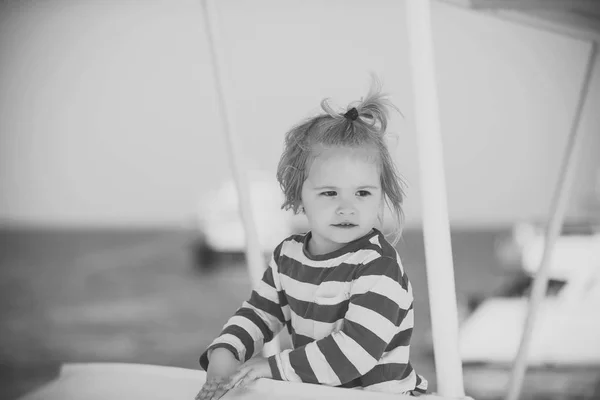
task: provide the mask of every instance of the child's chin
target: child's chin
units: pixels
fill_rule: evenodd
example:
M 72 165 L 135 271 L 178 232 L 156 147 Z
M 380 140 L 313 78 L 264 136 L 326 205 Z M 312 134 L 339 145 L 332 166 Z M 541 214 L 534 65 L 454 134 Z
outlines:
M 353 228 L 336 228 L 336 231 L 332 238 L 334 242 L 341 244 L 346 244 L 355 240 L 361 237 L 365 234 L 358 226 Z

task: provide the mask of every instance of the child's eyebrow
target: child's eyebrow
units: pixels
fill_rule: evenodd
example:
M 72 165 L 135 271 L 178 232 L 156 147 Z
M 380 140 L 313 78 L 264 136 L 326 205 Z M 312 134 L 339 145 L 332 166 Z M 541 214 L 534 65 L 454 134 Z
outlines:
M 333 190 L 337 189 L 336 187 L 332 186 L 321 186 L 319 187 L 314 187 L 313 190 L 330 190 L 334 189 Z
M 358 189 L 360 190 L 365 189 L 369 189 L 373 190 L 375 189 L 379 189 L 379 186 L 366 185 L 364 186 L 359 186 Z
M 338 188 L 334 186 L 319 186 L 321 187 L 316 187 L 312 189 L 314 190 L 337 190 Z M 357 190 L 371 189 L 372 190 L 380 189 L 379 188 L 378 186 L 366 185 L 365 185 L 363 186 L 359 186 L 358 185 Z

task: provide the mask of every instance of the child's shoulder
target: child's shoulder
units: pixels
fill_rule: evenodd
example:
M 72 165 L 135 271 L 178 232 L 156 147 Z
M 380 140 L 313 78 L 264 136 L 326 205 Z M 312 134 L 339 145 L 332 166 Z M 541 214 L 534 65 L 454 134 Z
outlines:
M 365 257 L 361 263 L 363 272 L 364 271 L 375 269 L 375 270 L 382 269 L 393 271 L 397 269 L 404 276 L 404 270 L 399 252 L 397 250 L 385 237 L 383 233 L 377 231 L 377 234 L 372 236 L 369 241 L 369 245 L 364 248 L 370 250 L 365 252 L 364 251 Z
M 302 244 L 305 242 L 308 232 L 304 232 L 306 233 L 295 233 L 290 235 L 281 241 L 278 247 L 281 247 L 287 243 Z
M 399 254 L 396 248 L 387 240 L 382 232 L 375 230 L 376 234 L 371 237 L 370 242 L 374 249 L 378 252 L 380 257 L 394 260 L 400 263 L 400 259 Z
M 285 238 L 275 247 L 274 252 L 275 255 L 279 255 L 285 247 L 296 246 L 302 247 L 306 239 L 307 233 L 294 233 Z

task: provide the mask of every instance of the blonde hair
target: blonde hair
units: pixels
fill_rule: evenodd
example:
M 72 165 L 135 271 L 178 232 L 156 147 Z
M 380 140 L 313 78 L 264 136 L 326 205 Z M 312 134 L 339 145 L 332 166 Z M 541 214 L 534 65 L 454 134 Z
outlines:
M 373 83 L 365 99 L 351 104 L 347 108 L 346 114 L 336 112 L 328 105 L 328 98 L 322 101 L 321 106 L 325 113 L 305 120 L 288 131 L 285 136 L 284 149 L 277 168 L 277 178 L 285 197 L 282 209 L 291 209 L 297 214 L 300 208 L 302 187 L 307 178 L 310 166 L 315 157 L 315 147 L 343 147 L 354 148 L 372 145 L 379 153 L 380 181 L 386 204 L 395 216 L 396 226 L 394 233 L 393 244 L 397 243 L 400 237 L 403 218 L 402 204 L 404 199 L 404 184 L 397 171 L 385 141 L 389 108 L 399 111 L 381 91 L 381 86 L 375 78 Z M 355 107 L 354 119 L 347 117 Z

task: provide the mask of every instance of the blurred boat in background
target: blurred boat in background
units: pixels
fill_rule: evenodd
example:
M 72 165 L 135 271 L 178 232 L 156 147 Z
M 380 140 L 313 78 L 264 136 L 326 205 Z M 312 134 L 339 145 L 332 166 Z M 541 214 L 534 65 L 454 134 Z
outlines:
M 584 393 L 581 398 L 595 398 L 600 392 L 600 289 L 600 225 L 589 221 L 567 223 L 556 242 L 551 255 L 548 290 L 542 303 L 533 333 L 528 360 L 530 375 L 535 375 L 539 385 L 547 388 L 549 398 L 559 398 L 568 394 Z M 545 239 L 543 226 L 532 223 L 520 223 L 515 225 L 510 236 L 497 243 L 497 255 L 509 268 L 520 267 L 521 274 L 502 289 L 475 304 L 471 313 L 462 323 L 459 336 L 460 354 L 467 374 L 476 374 L 478 378 L 465 380 L 476 387 L 470 388 L 475 398 L 479 393 L 504 392 L 510 370 L 518 350 L 528 309 L 529 297 L 535 275 L 541 263 Z M 586 390 L 593 397 L 585 397 Z
M 195 223 L 195 231 L 196 239 L 193 244 L 193 250 L 198 265 L 202 268 L 210 266 L 220 253 L 244 253 L 246 246 L 245 229 L 241 217 L 237 189 L 234 180 L 230 179 L 226 181 L 216 189 L 207 193 L 200 201 Z M 267 259 L 278 244 L 285 238 L 294 233 L 304 232 L 309 228 L 305 216 L 281 209 L 284 199 L 283 193 L 274 175 L 258 170 L 248 171 L 248 183 L 254 220 L 261 249 Z

